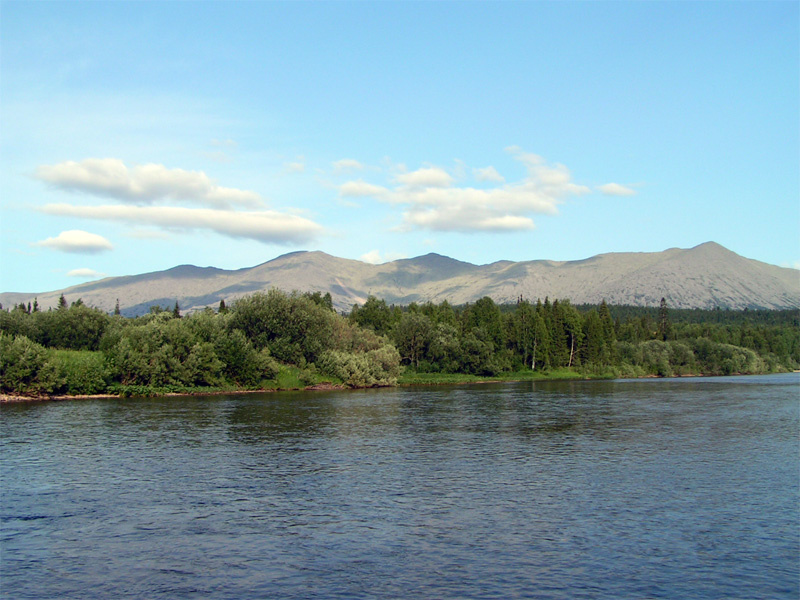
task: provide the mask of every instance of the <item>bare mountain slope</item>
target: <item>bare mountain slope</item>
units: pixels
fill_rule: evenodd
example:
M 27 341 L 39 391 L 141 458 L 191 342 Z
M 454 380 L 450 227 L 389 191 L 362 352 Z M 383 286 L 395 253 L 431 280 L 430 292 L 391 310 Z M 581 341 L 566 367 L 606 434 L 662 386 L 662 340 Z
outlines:
M 0 301 L 6 307 L 36 298 L 43 308 L 55 306 L 62 292 L 69 302 L 82 298 L 84 302 L 110 312 L 118 299 L 124 315 L 144 314 L 153 303 L 171 307 L 177 300 L 184 312 L 231 301 L 250 293 L 271 289 L 330 292 L 338 309 L 343 310 L 364 302 L 370 294 L 396 304 L 431 301 L 461 304 L 489 296 L 498 302 L 512 302 L 519 298 L 568 298 L 574 303 L 598 303 L 604 299 L 611 304 L 657 305 L 663 296 L 675 308 L 800 308 L 800 272 L 744 258 L 711 241 L 688 250 L 672 249 L 656 253 L 609 253 L 578 261 L 560 262 L 544 260 L 521 262 L 504 261 L 478 266 L 434 254 L 377 265 L 333 257 L 322 252 L 293 252 L 248 269 L 230 270 L 183 265 L 164 271 L 132 276 L 110 278 L 52 292 L 36 294 L 0 293 Z

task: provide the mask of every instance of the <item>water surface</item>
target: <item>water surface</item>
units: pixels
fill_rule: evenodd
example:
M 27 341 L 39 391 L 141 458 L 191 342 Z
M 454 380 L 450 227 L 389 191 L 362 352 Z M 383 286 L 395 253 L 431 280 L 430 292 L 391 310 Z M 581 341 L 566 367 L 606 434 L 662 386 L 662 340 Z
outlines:
M 0 590 L 3 598 L 630 598 L 797 598 L 800 594 L 800 440 L 800 376 L 782 376 L 597 382 L 561 382 L 205 397 L 81 401 L 3 406 L 0 448 L 2 479 Z

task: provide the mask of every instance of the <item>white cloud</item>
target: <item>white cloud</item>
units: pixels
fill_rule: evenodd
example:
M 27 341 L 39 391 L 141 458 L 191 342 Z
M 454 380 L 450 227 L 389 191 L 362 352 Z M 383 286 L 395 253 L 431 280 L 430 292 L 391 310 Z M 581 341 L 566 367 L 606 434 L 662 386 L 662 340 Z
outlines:
M 361 261 L 371 264 L 380 264 L 406 258 L 406 255 L 401 253 L 387 253 L 383 258 L 378 250 L 373 250 L 359 257 Z
M 360 259 L 362 261 L 371 264 L 379 264 L 383 261 L 380 256 L 380 252 L 377 250 L 373 250 L 361 256 Z
M 453 177 L 448 174 L 444 169 L 437 167 L 430 167 L 428 168 L 422 168 L 415 171 L 401 174 L 395 177 L 395 181 L 405 186 L 412 188 L 439 187 L 447 187 L 453 184 Z
M 65 204 L 49 204 L 39 209 L 45 214 L 122 222 L 127 224 L 153 226 L 174 230 L 209 230 L 229 237 L 251 239 L 266 243 L 291 244 L 307 242 L 323 232 L 323 228 L 314 222 L 299 216 L 271 211 L 245 212 L 175 207 L 148 207 L 121 205 L 91 206 L 77 206 Z
M 87 268 L 79 268 L 70 271 L 66 273 L 67 276 L 88 279 L 95 279 L 100 278 L 105 276 L 106 274 Z
M 354 159 L 342 159 L 332 163 L 335 172 L 341 172 L 351 170 L 364 170 L 364 165 L 358 161 Z
M 202 171 L 189 171 L 181 169 L 170 169 L 160 164 L 148 164 L 129 167 L 121 160 L 112 158 L 100 159 L 91 158 L 80 161 L 68 161 L 52 165 L 43 165 L 37 168 L 36 177 L 58 188 L 70 191 L 82 192 L 136 204 L 151 204 L 164 200 L 180 201 L 218 208 L 237 206 L 254 208 L 264 205 L 261 197 L 255 192 L 219 186 Z
M 610 183 L 599 186 L 597 189 L 606 195 L 625 196 L 631 196 L 636 194 L 635 190 L 629 187 L 620 184 L 614 183 Z
M 389 192 L 386 188 L 368 183 L 360 180 L 343 183 L 339 188 L 340 195 L 344 197 L 379 197 Z
M 513 145 L 506 148 L 505 151 L 513 156 L 517 160 L 525 164 L 530 168 L 544 163 L 544 159 L 540 156 L 532 153 L 526 153 L 518 146 Z
M 505 179 L 493 166 L 489 166 L 484 168 L 477 168 L 473 170 L 474 175 L 477 180 L 482 181 L 488 181 L 501 183 L 505 183 Z
M 83 254 L 94 254 L 114 249 L 110 241 L 99 235 L 80 230 L 70 230 L 61 232 L 58 236 L 49 238 L 35 243 L 35 245 L 45 247 L 64 252 Z
M 590 188 L 573 183 L 569 170 L 564 165 L 548 165 L 541 157 L 523 152 L 513 146 L 508 151 L 526 166 L 527 175 L 523 180 L 486 189 L 470 187 L 454 187 L 452 177 L 440 167 L 430 167 L 394 177 L 396 186 L 390 189 L 360 181 L 350 181 L 339 187 L 341 196 L 370 196 L 387 203 L 406 206 L 400 230 L 418 228 L 439 231 L 488 231 L 499 232 L 528 230 L 535 227 L 530 214 L 557 214 L 559 205 L 568 197 L 588 193 Z
M 800 260 L 796 260 L 798 261 L 790 262 L 785 262 L 780 265 L 781 266 L 786 268 L 790 268 L 800 270 Z
M 128 238 L 147 240 L 161 240 L 168 239 L 169 235 L 165 232 L 160 230 L 134 228 L 126 234 Z

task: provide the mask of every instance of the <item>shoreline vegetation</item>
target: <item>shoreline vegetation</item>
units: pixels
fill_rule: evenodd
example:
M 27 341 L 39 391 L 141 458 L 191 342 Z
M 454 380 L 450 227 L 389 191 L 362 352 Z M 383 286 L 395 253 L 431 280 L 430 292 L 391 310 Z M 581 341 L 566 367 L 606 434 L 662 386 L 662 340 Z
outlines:
M 670 310 L 663 299 L 660 307 L 576 306 L 565 300 L 529 302 L 521 297 L 515 305 L 497 305 L 488 297 L 463 306 L 428 303 L 397 307 L 373 297 L 344 315 L 333 311 L 330 294 L 271 291 L 245 297 L 230 305 L 182 316 L 177 301 L 173 308 L 154 306 L 148 315 L 132 318 L 106 314 L 77 300 L 69 305 L 63 295 L 58 308 L 40 312 L 35 303 L 0 310 L 0 402 L 94 398 L 255 393 L 259 392 L 501 382 L 699 376 L 788 372 L 800 369 L 800 310 Z
M 33 396 L 8 393 L 0 393 L 0 404 L 67 401 L 72 400 L 84 400 L 138 398 L 214 396 L 260 394 L 303 391 L 331 391 L 355 389 L 367 389 L 379 387 L 454 386 L 479 385 L 502 383 L 570 381 L 613 381 L 619 379 L 707 378 L 721 376 L 717 374 L 690 373 L 671 376 L 663 376 L 651 374 L 630 378 L 596 375 L 586 375 L 576 372 L 560 372 L 552 374 L 530 372 L 526 374 L 517 373 L 492 377 L 482 377 L 459 374 L 445 375 L 415 373 L 409 376 L 401 377 L 395 385 L 351 387 L 341 383 L 323 383 L 297 388 L 220 389 L 204 388 L 181 392 L 161 392 L 157 390 L 141 395 L 105 394 L 51 395 L 39 395 Z M 754 373 L 732 373 L 727 376 L 742 376 L 755 375 Z M 776 374 L 790 371 L 780 371 L 766 374 Z

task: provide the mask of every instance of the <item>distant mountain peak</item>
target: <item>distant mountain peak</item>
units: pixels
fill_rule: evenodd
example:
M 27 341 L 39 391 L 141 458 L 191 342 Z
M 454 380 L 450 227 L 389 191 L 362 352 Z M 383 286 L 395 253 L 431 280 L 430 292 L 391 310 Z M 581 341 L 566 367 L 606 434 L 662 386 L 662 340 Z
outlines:
M 419 265 L 432 266 L 453 266 L 458 265 L 475 266 L 470 263 L 465 262 L 443 255 L 432 252 L 424 255 L 409 259 L 402 259 L 392 262 L 401 263 L 411 263 Z
M 673 308 L 800 308 L 800 280 L 795 269 L 782 268 L 745 258 L 710 241 L 688 249 L 671 248 L 662 252 L 607 253 L 576 261 L 533 260 L 521 262 L 503 261 L 477 266 L 433 252 L 421 256 L 375 265 L 352 259 L 338 258 L 319 251 L 294 251 L 253 267 L 229 270 L 183 264 L 164 271 L 104 279 L 50 292 L 36 294 L 0 293 L 0 301 L 6 307 L 36 298 L 43 309 L 55 306 L 62 292 L 69 303 L 81 298 L 86 304 L 111 312 L 118 298 L 124 315 L 145 314 L 153 304 L 170 307 L 177 301 L 185 312 L 218 306 L 220 300 L 230 303 L 245 295 L 276 288 L 288 291 L 330 292 L 337 310 L 348 310 L 355 304 L 363 303 L 370 294 L 394 304 L 448 300 L 454 306 L 489 296 L 499 303 L 514 302 L 521 296 L 534 302 L 537 298 L 570 299 L 574 304 L 601 303 L 657 306 L 663 296 Z

